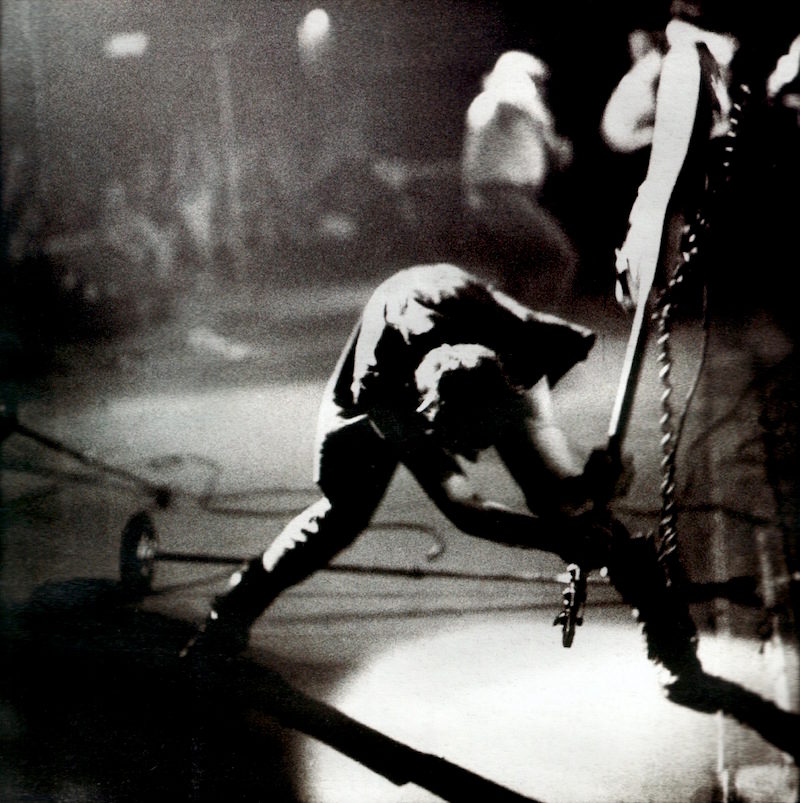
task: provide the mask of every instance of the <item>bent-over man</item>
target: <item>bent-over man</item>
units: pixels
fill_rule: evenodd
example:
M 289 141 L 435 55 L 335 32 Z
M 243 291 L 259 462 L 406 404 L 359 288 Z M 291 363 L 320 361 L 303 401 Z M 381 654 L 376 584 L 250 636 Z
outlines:
M 584 467 L 578 464 L 555 418 L 550 390 L 569 369 L 587 357 L 596 337 L 588 329 L 527 308 L 455 265 L 438 264 L 410 267 L 386 279 L 371 295 L 325 389 L 318 422 L 315 478 L 323 496 L 293 519 L 269 547 L 232 577 L 228 591 L 216 599 L 205 623 L 183 653 L 235 654 L 246 647 L 250 627 L 278 594 L 326 565 L 367 527 L 399 464 L 403 464 L 438 508 L 463 533 L 511 546 L 552 552 L 588 570 L 611 564 L 615 543 L 624 564 L 638 567 L 621 575 L 617 587 L 647 615 L 649 599 L 640 599 L 645 590 L 653 596 L 648 626 L 679 633 L 676 643 L 681 663 L 694 664 L 693 629 L 688 615 L 669 618 L 666 605 L 651 592 L 652 577 L 637 569 L 642 560 L 652 569 L 654 557 L 642 539 L 633 539 L 607 515 L 607 506 L 621 473 L 618 463 L 603 450 L 595 450 Z M 481 496 L 470 481 L 469 465 L 492 446 L 522 491 L 529 511 L 520 512 Z

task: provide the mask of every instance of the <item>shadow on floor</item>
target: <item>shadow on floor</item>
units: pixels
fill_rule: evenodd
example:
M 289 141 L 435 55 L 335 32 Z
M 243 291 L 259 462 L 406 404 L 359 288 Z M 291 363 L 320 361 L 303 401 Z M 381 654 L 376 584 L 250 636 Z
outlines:
M 192 630 L 187 623 L 140 611 L 125 602 L 116 583 L 97 580 L 77 580 L 40 587 L 25 608 L 6 615 L 1 705 L 7 710 L 4 738 L 3 799 L 82 800 L 195 800 L 246 799 L 297 800 L 290 760 L 284 749 L 286 734 L 276 723 L 262 722 L 257 730 L 249 726 L 242 710 L 227 705 L 225 689 L 197 684 L 179 668 L 176 655 Z
M 191 625 L 156 613 L 140 611 L 116 582 L 86 579 L 44 585 L 37 590 L 24 608 L 7 612 L 3 619 L 3 668 L 0 677 L 0 763 L 0 792 L 6 800 L 244 800 L 299 801 L 299 769 L 294 763 L 290 731 L 299 731 L 326 743 L 400 786 L 412 782 L 450 801 L 475 800 L 520 803 L 531 800 L 460 767 L 397 742 L 292 687 L 278 672 L 244 658 L 222 664 L 201 661 L 187 668 L 176 656 L 191 633 Z M 729 681 L 709 676 L 687 688 L 673 690 L 673 702 L 703 711 L 724 711 L 797 759 L 800 717 Z
M 192 631 L 187 623 L 137 609 L 116 583 L 102 580 L 76 580 L 39 587 L 25 607 L 5 615 L 0 705 L 6 724 L 1 791 L 4 799 L 89 800 L 245 800 L 298 801 L 298 769 L 294 764 L 288 728 L 315 737 L 398 784 L 415 783 L 450 801 L 478 799 L 500 803 L 536 803 L 529 799 L 442 759 L 401 744 L 293 688 L 279 673 L 244 658 L 224 663 L 199 661 L 187 667 L 176 657 Z

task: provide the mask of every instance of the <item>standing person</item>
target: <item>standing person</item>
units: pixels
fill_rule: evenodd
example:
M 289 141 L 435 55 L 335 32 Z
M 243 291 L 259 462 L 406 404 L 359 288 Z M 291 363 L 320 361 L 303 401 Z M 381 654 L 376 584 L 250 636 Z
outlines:
M 638 287 L 650 287 L 650 279 L 667 280 L 665 266 L 679 261 L 679 250 L 697 254 L 696 263 L 705 276 L 716 315 L 739 331 L 758 319 L 763 354 L 754 356 L 755 386 L 762 389 L 760 420 L 765 448 L 767 476 L 775 496 L 778 522 L 782 531 L 796 628 L 800 620 L 800 558 L 798 554 L 800 480 L 798 438 L 800 432 L 798 330 L 792 264 L 796 262 L 796 228 L 800 215 L 797 188 L 800 177 L 800 127 L 796 111 L 799 60 L 800 5 L 770 0 L 754 7 L 715 0 L 674 0 L 666 33 L 668 48 L 660 69 L 648 170 L 630 214 L 628 232 L 617 254 L 617 299 L 629 308 L 646 302 Z M 681 226 L 686 220 L 695 222 L 684 231 L 688 236 L 680 243 Z
M 464 533 L 510 546 L 551 551 L 587 570 L 607 565 L 621 593 L 639 608 L 645 618 L 651 654 L 674 672 L 698 668 L 688 615 L 672 607 L 667 590 L 652 586 L 653 555 L 644 539 L 632 539 L 607 516 L 607 506 L 622 470 L 604 450 L 595 450 L 581 469 L 555 419 L 550 390 L 568 370 L 586 357 L 595 339 L 591 331 L 553 316 L 531 311 L 455 265 L 441 264 L 410 267 L 385 280 L 372 294 L 324 392 L 318 423 L 315 479 L 324 496 L 292 520 L 270 546 L 231 578 L 229 590 L 215 600 L 204 626 L 184 651 L 184 655 L 236 653 L 245 647 L 251 625 L 280 592 L 322 568 L 367 527 L 399 464 L 403 464 L 442 512 Z M 468 466 L 492 445 L 525 497 L 529 511 L 521 512 L 482 497 L 471 483 Z
M 568 302 L 572 292 L 578 263 L 577 252 L 560 223 L 548 209 L 544 200 L 549 183 L 554 175 L 568 167 L 572 159 L 572 143 L 558 132 L 547 102 L 548 67 L 539 59 L 524 51 L 508 51 L 501 55 L 483 81 L 481 91 L 470 104 L 466 116 L 461 168 L 462 188 L 467 217 L 475 231 L 474 251 L 479 261 L 489 262 L 499 280 L 508 291 L 519 295 L 529 283 L 534 286 L 540 303 L 554 304 Z

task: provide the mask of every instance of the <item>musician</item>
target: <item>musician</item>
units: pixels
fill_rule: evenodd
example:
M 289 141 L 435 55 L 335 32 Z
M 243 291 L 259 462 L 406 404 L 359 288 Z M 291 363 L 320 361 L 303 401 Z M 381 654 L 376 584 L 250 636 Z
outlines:
M 319 414 L 315 478 L 324 496 L 292 520 L 266 551 L 233 576 L 228 593 L 217 599 L 202 633 L 202 643 L 209 649 L 235 652 L 246 644 L 249 627 L 279 592 L 324 566 L 368 525 L 399 463 L 405 465 L 435 504 L 462 532 L 508 545 L 554 551 L 569 561 L 582 561 L 586 569 L 604 564 L 607 535 L 590 517 L 593 499 L 616 480 L 617 471 L 599 451 L 582 471 L 554 415 L 550 390 L 571 367 L 586 357 L 595 339 L 593 332 L 555 317 L 535 312 L 452 264 L 414 266 L 392 275 L 373 291 L 327 385 Z M 469 478 L 469 465 L 492 445 L 523 492 L 530 512 L 520 512 L 481 497 Z
M 632 538 L 608 513 L 608 502 L 630 479 L 616 453 L 595 449 L 582 468 L 554 416 L 551 387 L 590 351 L 595 336 L 585 328 L 527 308 L 453 264 L 413 266 L 388 278 L 372 293 L 327 385 L 319 414 L 315 476 L 323 496 L 291 521 L 269 547 L 232 576 L 228 591 L 216 599 L 203 626 L 182 652 L 184 656 L 226 657 L 245 649 L 251 626 L 278 594 L 322 568 L 366 528 L 398 465 L 404 465 L 440 510 L 464 533 L 514 547 L 551 551 L 589 571 L 604 565 L 624 599 L 637 608 L 645 625 L 649 655 L 675 674 L 698 671 L 692 622 L 663 585 L 650 539 Z M 470 476 L 470 466 L 492 445 L 524 496 L 529 510 L 518 510 L 482 497 Z

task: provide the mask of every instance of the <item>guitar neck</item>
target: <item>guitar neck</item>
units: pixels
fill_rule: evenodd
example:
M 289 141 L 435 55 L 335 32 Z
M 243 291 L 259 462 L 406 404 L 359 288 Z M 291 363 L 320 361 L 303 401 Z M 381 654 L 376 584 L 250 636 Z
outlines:
M 640 294 L 628 341 L 621 375 L 608 429 L 608 449 L 620 455 L 630 417 L 644 353 L 647 343 L 648 325 L 650 305 L 647 298 L 648 294 Z

